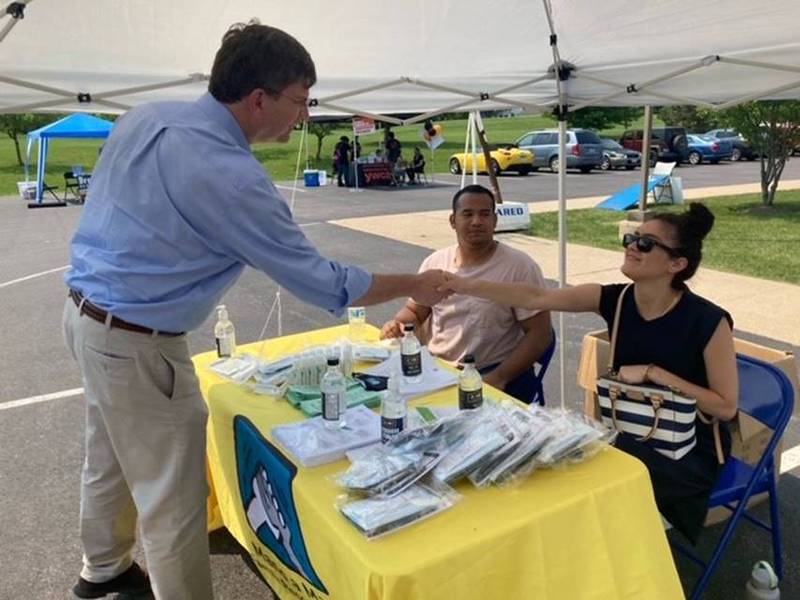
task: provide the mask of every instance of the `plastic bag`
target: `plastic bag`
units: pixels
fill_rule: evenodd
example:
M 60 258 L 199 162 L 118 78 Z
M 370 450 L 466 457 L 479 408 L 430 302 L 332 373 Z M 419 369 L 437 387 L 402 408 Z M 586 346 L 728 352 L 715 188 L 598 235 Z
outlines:
M 222 358 L 210 364 L 209 369 L 225 378 L 238 384 L 242 384 L 249 380 L 256 373 L 259 363 L 256 357 L 248 354 L 241 354 L 237 356 Z
M 551 466 L 566 462 L 575 462 L 587 459 L 593 455 L 616 437 L 616 433 L 602 424 L 574 411 L 560 409 L 555 411 L 542 411 L 537 416 L 542 419 L 549 419 L 553 434 L 551 438 L 536 455 L 537 462 L 541 464 Z
M 508 440 L 502 429 L 489 414 L 482 411 L 473 411 L 477 414 L 471 415 L 471 426 L 462 439 L 449 447 L 446 454 L 433 471 L 433 478 L 439 482 L 451 484 L 462 478 L 488 460 L 507 444 Z
M 419 483 L 390 498 L 373 498 L 353 499 L 349 497 L 340 497 L 337 503 L 337 508 L 362 534 L 371 539 L 396 531 L 430 517 L 453 506 L 460 496 L 451 488 L 438 484 L 423 484 Z

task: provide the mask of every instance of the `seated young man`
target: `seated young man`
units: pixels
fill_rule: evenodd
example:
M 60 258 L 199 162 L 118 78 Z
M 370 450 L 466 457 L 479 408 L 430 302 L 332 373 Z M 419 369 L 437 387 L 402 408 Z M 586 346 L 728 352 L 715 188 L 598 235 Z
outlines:
M 401 337 L 403 324 L 412 323 L 418 328 L 429 319 L 430 334 L 427 347 L 431 353 L 453 364 L 459 364 L 466 354 L 473 354 L 485 382 L 525 402 L 529 402 L 533 391 L 534 374 L 532 365 L 550 345 L 552 332 L 549 312 L 514 309 L 491 302 L 462 295 L 453 295 L 432 307 L 421 305 L 408 298 L 405 306 L 382 329 L 382 338 Z M 546 286 L 540 268 L 529 256 L 495 240 L 493 236 L 496 223 L 495 203 L 491 191 L 481 185 L 469 185 L 457 192 L 453 199 L 450 223 L 456 234 L 457 244 L 434 252 L 422 262 L 419 270 L 440 269 L 463 276 L 502 282 L 525 282 L 540 286 Z

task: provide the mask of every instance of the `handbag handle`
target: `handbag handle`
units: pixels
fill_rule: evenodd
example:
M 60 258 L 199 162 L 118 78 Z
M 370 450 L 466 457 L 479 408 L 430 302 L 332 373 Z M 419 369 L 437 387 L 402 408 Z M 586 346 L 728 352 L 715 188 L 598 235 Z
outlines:
M 659 412 L 663 402 L 663 398 L 659 395 L 653 394 L 644 396 L 649 400 L 654 412 L 654 422 L 649 432 L 645 435 L 636 438 L 636 441 L 645 442 L 649 440 L 656 432 L 658 428 L 660 417 Z M 612 419 L 614 427 L 617 431 L 622 431 L 618 426 L 616 414 L 616 401 L 621 391 L 619 387 L 613 386 L 609 388 L 609 399 L 611 403 Z
M 618 299 L 615 311 L 614 321 L 612 327 L 610 342 L 610 350 L 608 366 L 609 371 L 613 370 L 614 358 L 618 333 L 619 323 L 624 296 L 628 290 L 633 284 L 629 282 L 623 289 Z

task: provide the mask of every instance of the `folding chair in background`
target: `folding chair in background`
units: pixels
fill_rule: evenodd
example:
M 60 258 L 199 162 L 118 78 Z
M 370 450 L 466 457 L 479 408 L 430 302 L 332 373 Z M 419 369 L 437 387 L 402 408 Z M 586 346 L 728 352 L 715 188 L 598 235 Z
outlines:
M 732 514 L 713 552 L 711 559 L 706 563 L 687 547 L 673 540 L 672 545 L 680 552 L 702 568 L 703 572 L 691 595 L 691 600 L 699 600 L 703 595 L 741 518 L 770 533 L 772 537 L 775 569 L 779 579 L 783 577 L 783 563 L 778 510 L 777 487 L 774 458 L 777 445 L 791 417 L 794 404 L 794 390 L 791 383 L 784 373 L 774 366 L 747 356 L 737 355 L 737 367 L 740 385 L 739 410 L 769 427 L 774 432 L 756 465 L 752 466 L 731 456 L 726 462 L 710 498 L 709 507 L 714 508 L 721 506 L 730 510 Z M 770 519 L 769 525 L 750 515 L 746 512 L 748 501 L 753 496 L 767 491 L 769 497 Z
M 672 174 L 675 168 L 677 163 L 657 162 L 650 174 L 650 183 L 654 183 L 655 185 L 650 186 L 654 203 L 664 202 L 674 203 L 674 198 L 671 181 Z
M 532 395 L 529 400 L 530 404 L 537 403 L 541 406 L 544 406 L 545 402 L 543 383 L 545 373 L 553 356 L 556 345 L 556 335 L 554 330 L 551 330 L 552 339 L 550 344 L 540 358 L 535 362 L 533 366 L 535 373 L 535 382 Z

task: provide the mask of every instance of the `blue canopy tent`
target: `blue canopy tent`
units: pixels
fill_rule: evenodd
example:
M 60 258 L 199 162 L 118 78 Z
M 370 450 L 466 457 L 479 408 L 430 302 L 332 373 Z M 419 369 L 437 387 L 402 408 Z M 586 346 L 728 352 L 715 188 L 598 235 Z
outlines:
M 27 135 L 28 140 L 25 170 L 27 180 L 33 145 L 34 140 L 38 140 L 37 182 L 36 199 L 36 204 L 42 204 L 44 185 L 46 162 L 49 144 L 49 140 L 55 138 L 108 138 L 114 125 L 112 122 L 85 113 L 76 113 L 30 132 Z

